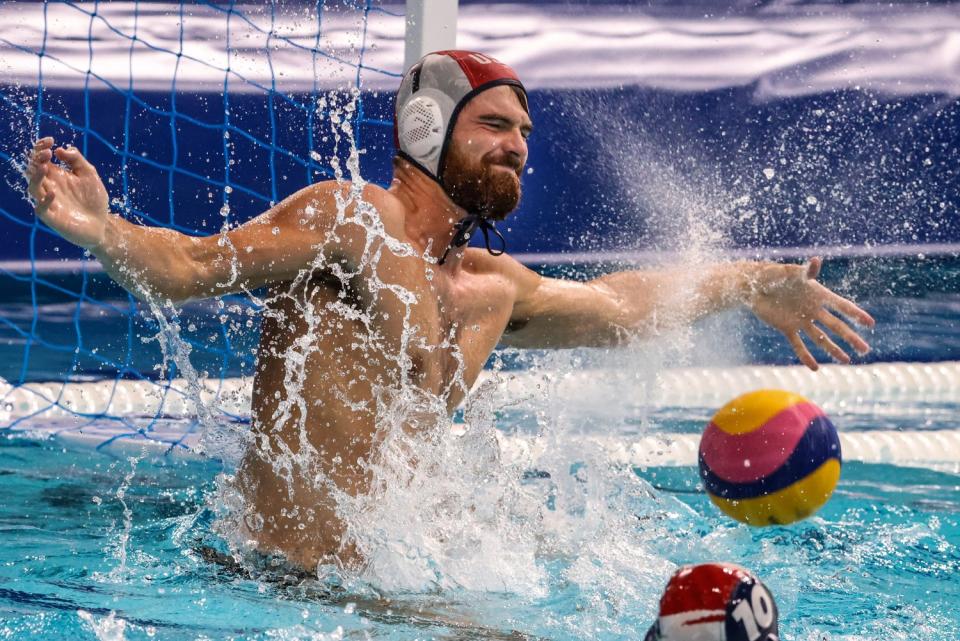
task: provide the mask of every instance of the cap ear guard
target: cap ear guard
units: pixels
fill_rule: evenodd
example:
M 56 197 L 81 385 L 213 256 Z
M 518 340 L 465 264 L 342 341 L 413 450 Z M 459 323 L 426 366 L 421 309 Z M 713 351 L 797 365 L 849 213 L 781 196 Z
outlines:
M 440 107 L 436 100 L 428 96 L 417 96 L 409 101 L 403 108 L 398 120 L 398 127 L 400 147 L 412 157 L 423 164 L 437 161 L 443 144 L 445 135 L 444 122 Z
M 432 88 L 420 88 L 405 104 L 398 115 L 397 130 L 399 149 L 428 172 L 432 176 L 437 178 L 440 159 L 454 106 L 452 99 L 440 91 Z

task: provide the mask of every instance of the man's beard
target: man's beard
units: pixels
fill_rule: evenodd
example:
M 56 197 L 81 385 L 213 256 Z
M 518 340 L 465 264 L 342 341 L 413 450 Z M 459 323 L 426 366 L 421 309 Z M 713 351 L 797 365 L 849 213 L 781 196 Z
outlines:
M 521 188 L 518 172 L 520 167 L 512 167 L 518 171 L 512 174 L 501 170 L 493 171 L 491 165 L 480 162 L 475 162 L 452 147 L 446 161 L 442 178 L 444 186 L 454 203 L 471 213 L 479 214 L 492 220 L 502 220 L 518 206 L 521 196 Z M 498 167 L 508 167 L 511 161 L 507 160 Z

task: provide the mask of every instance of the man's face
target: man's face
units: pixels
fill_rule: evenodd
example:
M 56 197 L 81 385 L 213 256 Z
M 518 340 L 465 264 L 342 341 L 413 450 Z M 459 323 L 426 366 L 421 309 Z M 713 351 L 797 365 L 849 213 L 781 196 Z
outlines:
M 443 182 L 454 202 L 471 213 L 478 213 L 495 220 L 502 220 L 519 205 L 521 194 L 520 175 L 527 159 L 527 139 L 532 128 L 531 122 L 514 89 L 508 86 L 500 86 L 482 92 L 465 105 L 455 125 L 443 175 Z

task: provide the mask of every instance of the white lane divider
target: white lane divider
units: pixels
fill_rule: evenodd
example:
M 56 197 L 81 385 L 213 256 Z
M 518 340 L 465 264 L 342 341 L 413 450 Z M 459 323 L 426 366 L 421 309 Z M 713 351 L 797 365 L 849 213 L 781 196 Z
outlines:
M 163 425 L 144 434 L 111 422 L 73 429 L 57 423 L 16 430 L 25 437 L 56 440 L 72 447 L 95 449 L 117 455 L 146 451 L 151 454 L 196 459 L 206 458 L 200 443 L 201 435 L 194 425 L 183 422 Z M 840 433 L 843 458 L 846 462 L 884 463 L 912 467 L 928 467 L 960 472 L 960 430 L 908 431 L 872 430 Z M 613 463 L 643 468 L 661 466 L 696 466 L 698 461 L 699 434 L 662 433 L 639 436 L 607 435 L 572 435 L 562 440 L 562 446 L 569 451 L 602 453 L 603 458 Z M 543 440 L 525 436 L 515 436 L 498 433 L 503 459 L 519 461 L 534 460 L 549 445 Z
M 617 394 L 620 398 L 643 398 L 644 402 L 657 407 L 718 407 L 739 394 L 762 388 L 786 389 L 808 397 L 829 412 L 832 405 L 842 405 L 905 401 L 960 401 L 960 362 L 933 363 L 886 363 L 856 366 L 825 365 L 816 373 L 799 366 L 750 366 L 726 368 L 688 368 L 668 370 L 656 376 L 632 381 L 616 378 Z M 54 418 L 73 416 L 159 416 L 181 418 L 196 415 L 187 381 L 176 379 L 172 381 L 141 381 L 115 380 L 69 383 L 60 382 L 34 383 L 14 386 L 0 380 L 0 428 L 27 417 L 40 416 Z M 544 395 L 545 382 L 556 395 L 582 394 L 584 389 L 591 389 L 606 375 L 617 376 L 623 373 L 610 370 L 580 370 L 564 373 L 521 371 L 500 374 L 505 403 Z M 203 379 L 198 395 L 204 404 L 228 416 L 249 416 L 250 398 L 250 378 Z M 485 371 L 480 382 L 492 375 Z
M 117 421 L 88 421 L 97 417 L 126 417 L 129 423 L 146 423 L 136 417 L 190 418 L 196 415 L 185 380 L 166 382 L 113 380 L 75 383 L 32 383 L 16 387 L 0 382 L 0 427 L 38 437 L 53 437 L 79 446 L 106 449 L 147 447 L 155 452 L 198 457 L 199 436 L 194 422 L 160 421 L 146 434 Z M 670 370 L 653 379 L 637 382 L 637 390 L 623 389 L 624 380 L 617 378 L 617 393 L 625 399 L 634 391 L 655 407 L 717 407 L 737 395 L 758 388 L 785 388 L 809 397 L 830 412 L 832 407 L 869 413 L 871 407 L 891 406 L 896 413 L 900 403 L 960 403 L 960 362 L 925 363 L 887 363 L 851 367 L 828 365 L 813 373 L 801 367 L 754 366 L 729 368 L 694 368 Z M 843 432 L 841 438 L 845 460 L 913 465 L 960 464 L 960 430 L 873 430 Z M 699 434 L 652 434 L 635 436 L 570 436 L 570 440 L 582 439 L 585 447 L 601 448 L 612 461 L 639 466 L 696 465 Z M 546 381 L 551 394 L 572 394 L 585 389 L 604 372 L 579 371 L 561 374 L 545 372 L 512 372 L 501 375 L 505 403 L 543 395 Z M 250 379 L 209 379 L 202 382 L 199 395 L 204 403 L 226 417 L 249 417 Z M 531 438 L 503 436 L 501 440 L 506 457 L 543 445 Z

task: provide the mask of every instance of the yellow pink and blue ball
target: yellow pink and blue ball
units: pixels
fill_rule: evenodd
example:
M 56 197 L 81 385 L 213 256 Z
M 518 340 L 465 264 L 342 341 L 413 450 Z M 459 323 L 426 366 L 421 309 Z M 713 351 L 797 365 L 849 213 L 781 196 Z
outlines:
M 784 390 L 759 390 L 742 395 L 721 408 L 704 431 L 699 447 L 699 471 L 706 490 L 712 502 L 733 519 L 755 526 L 792 523 L 810 516 L 826 503 L 838 483 L 841 467 L 841 448 L 836 428 L 820 408 L 802 396 Z

